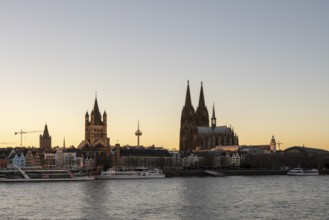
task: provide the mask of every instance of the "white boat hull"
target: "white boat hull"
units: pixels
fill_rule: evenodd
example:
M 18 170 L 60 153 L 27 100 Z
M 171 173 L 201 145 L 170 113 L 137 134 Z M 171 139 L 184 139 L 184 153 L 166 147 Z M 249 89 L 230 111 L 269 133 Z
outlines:
M 158 179 L 165 178 L 165 175 L 151 176 L 133 176 L 135 175 L 127 176 L 114 175 L 110 176 L 96 176 L 97 181 L 98 180 L 113 179 Z
M 320 174 L 316 173 L 300 173 L 302 174 L 298 173 L 287 173 L 287 175 L 292 176 L 317 176 Z
M 136 170 L 118 170 L 111 168 L 111 169 L 107 171 L 103 171 L 100 176 L 96 176 L 96 179 L 144 179 L 156 179 L 165 178 L 165 174 L 163 174 L 161 170 L 157 169 L 139 168 L 134 169 Z
M 319 175 L 319 173 L 317 169 L 307 170 L 300 168 L 295 168 L 293 169 L 288 171 L 287 174 L 287 175 L 292 176 L 315 176 Z

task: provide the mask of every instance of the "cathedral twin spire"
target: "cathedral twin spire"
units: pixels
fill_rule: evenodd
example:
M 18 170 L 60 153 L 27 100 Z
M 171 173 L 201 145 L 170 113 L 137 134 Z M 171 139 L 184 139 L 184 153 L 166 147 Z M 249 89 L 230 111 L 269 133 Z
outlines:
M 190 90 L 189 86 L 189 82 L 188 80 L 187 89 L 185 103 L 185 107 L 192 107 L 193 108 L 191 100 Z
M 202 127 L 208 127 L 209 125 L 209 115 L 208 110 L 206 106 L 205 101 L 203 89 L 203 84 L 201 81 L 201 86 L 199 100 L 198 106 L 195 112 L 195 115 L 196 125 Z M 194 112 L 194 109 L 191 100 L 191 96 L 190 92 L 189 81 L 188 82 L 186 96 L 184 110 L 185 108 L 185 112 L 187 109 L 192 110 L 192 108 Z M 213 125 L 214 111 L 214 107 L 213 109 L 213 114 L 212 123 Z
M 238 145 L 239 141 L 237 136 L 234 131 L 231 127 L 223 126 L 218 126 L 217 128 L 216 122 L 215 107 L 213 103 L 210 127 L 209 124 L 209 114 L 205 102 L 203 87 L 203 83 L 201 82 L 199 101 L 198 106 L 195 112 L 192 105 L 191 98 L 189 83 L 188 81 L 185 103 L 185 105 L 183 108 L 181 117 L 180 138 L 180 151 L 181 151 L 187 154 L 199 149 L 204 150 L 208 150 L 220 145 L 225 146 L 234 145 Z
M 203 84 L 201 81 L 201 87 L 200 91 L 199 102 L 198 107 L 196 111 L 196 125 L 199 126 L 204 127 L 208 127 L 209 125 L 209 115 L 208 110 L 205 104 L 203 89 Z
M 202 108 L 206 107 L 205 104 L 204 96 L 203 89 L 203 82 L 201 82 L 201 86 L 199 100 L 199 106 L 198 104 L 199 108 L 202 107 Z

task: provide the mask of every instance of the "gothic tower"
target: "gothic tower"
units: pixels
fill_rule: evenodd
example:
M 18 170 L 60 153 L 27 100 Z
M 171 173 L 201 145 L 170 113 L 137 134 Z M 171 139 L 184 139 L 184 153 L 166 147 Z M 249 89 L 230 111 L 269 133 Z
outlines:
M 43 135 L 40 135 L 40 148 L 44 149 L 45 150 L 50 150 L 51 148 L 51 136 L 49 134 L 47 125 L 46 123 L 44 130 Z
M 107 139 L 107 115 L 105 111 L 104 111 L 103 115 L 103 119 L 102 121 L 102 116 L 99 110 L 97 99 L 97 97 L 95 97 L 95 101 L 93 109 L 90 115 L 90 121 L 88 112 L 86 112 L 85 117 L 85 140 L 87 140 L 92 147 L 96 147 L 94 146 L 99 145 L 106 147 L 110 146 L 110 141 L 108 137 Z
M 189 152 L 193 150 L 194 146 L 194 141 L 196 129 L 195 111 L 191 101 L 191 98 L 189 85 L 189 81 L 188 80 L 186 96 L 185 100 L 185 104 L 182 110 L 181 117 L 180 138 L 180 151 L 187 152 Z
M 205 104 L 205 102 L 203 90 L 203 84 L 201 81 L 201 87 L 200 91 L 199 102 L 196 112 L 196 126 L 199 127 L 208 127 L 209 125 L 209 116 L 207 108 Z
M 212 129 L 215 129 L 216 127 L 216 123 L 215 108 L 213 103 L 213 108 L 211 121 L 211 125 Z

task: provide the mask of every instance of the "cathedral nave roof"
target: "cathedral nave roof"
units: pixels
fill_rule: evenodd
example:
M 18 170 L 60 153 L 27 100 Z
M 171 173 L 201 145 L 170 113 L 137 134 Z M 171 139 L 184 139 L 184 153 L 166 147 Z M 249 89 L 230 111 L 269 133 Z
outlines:
M 210 127 L 197 127 L 198 133 L 199 134 L 223 134 L 231 132 L 231 129 L 226 126 L 218 126 L 214 128 Z

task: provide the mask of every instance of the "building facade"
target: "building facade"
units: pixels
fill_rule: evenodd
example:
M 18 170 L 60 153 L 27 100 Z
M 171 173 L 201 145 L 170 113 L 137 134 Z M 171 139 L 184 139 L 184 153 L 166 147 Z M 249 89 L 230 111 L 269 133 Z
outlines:
M 107 116 L 106 111 L 104 111 L 103 116 L 103 118 L 99 110 L 97 99 L 97 97 L 96 96 L 93 109 L 91 112 L 90 117 L 87 111 L 85 117 L 85 139 L 91 147 L 94 147 L 98 145 L 102 145 L 104 147 L 109 147 L 110 145 L 110 140 L 107 136 Z
M 26 166 L 26 162 L 25 157 L 23 153 L 23 152 L 18 151 L 16 152 L 13 148 L 8 156 L 8 160 L 9 159 L 11 165 L 18 166 L 16 167 L 22 168 Z
M 25 154 L 26 166 L 27 167 L 40 167 L 40 159 L 39 152 L 35 151 L 31 150 L 33 149 L 28 149 Z
M 205 102 L 202 82 L 200 91 L 199 102 L 196 112 L 192 104 L 189 83 L 188 81 L 186 96 L 185 100 L 185 104 L 182 110 L 181 116 L 180 129 L 180 142 L 179 140 L 180 151 L 187 153 L 189 153 L 195 150 L 204 150 L 211 149 L 217 146 L 239 145 L 239 141 L 238 137 L 234 131 L 231 127 L 223 126 L 217 126 L 216 123 L 215 109 L 213 105 L 213 109 L 210 127 L 209 125 L 209 114 Z

